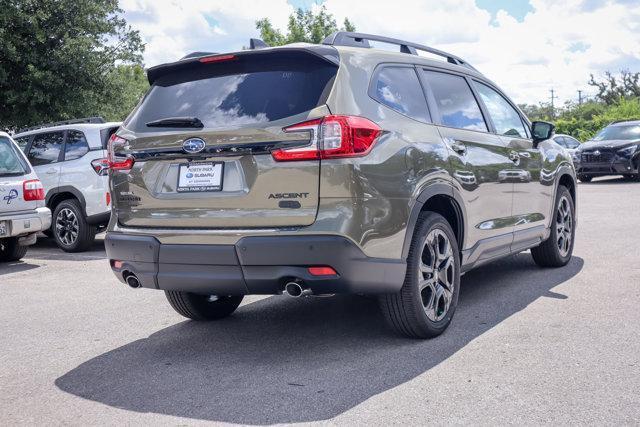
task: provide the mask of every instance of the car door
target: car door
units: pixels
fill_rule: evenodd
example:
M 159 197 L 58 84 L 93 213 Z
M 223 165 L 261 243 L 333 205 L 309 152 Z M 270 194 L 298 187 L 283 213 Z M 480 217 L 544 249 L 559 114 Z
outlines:
M 502 255 L 508 254 L 512 240 L 512 199 L 513 183 L 505 179 L 504 172 L 513 166 L 504 141 L 498 136 L 490 132 L 490 128 L 472 91 L 467 78 L 460 75 L 427 69 L 423 69 L 422 74 L 429 104 L 441 135 L 451 150 L 451 165 L 454 177 L 458 183 L 464 201 L 467 218 L 466 230 L 468 247 L 476 249 L 463 261 L 469 263 Z
M 509 173 L 509 180 L 514 184 L 512 216 L 514 220 L 513 228 L 514 234 L 514 240 L 512 251 L 516 251 L 522 247 L 530 246 L 531 242 L 538 241 L 545 231 L 544 221 L 549 210 L 549 195 L 553 193 L 548 186 L 541 184 L 544 179 L 542 168 L 542 157 L 540 151 L 534 145 L 527 125 L 518 111 L 506 98 L 494 88 L 483 82 L 474 80 L 473 85 L 486 109 L 496 134 L 500 135 L 508 149 L 511 162 Z
M 46 195 L 50 190 L 59 187 L 59 181 L 61 164 L 62 148 L 64 141 L 65 131 L 56 131 L 54 132 L 48 132 L 34 135 L 28 149 L 27 157 L 36 172 L 44 187 Z

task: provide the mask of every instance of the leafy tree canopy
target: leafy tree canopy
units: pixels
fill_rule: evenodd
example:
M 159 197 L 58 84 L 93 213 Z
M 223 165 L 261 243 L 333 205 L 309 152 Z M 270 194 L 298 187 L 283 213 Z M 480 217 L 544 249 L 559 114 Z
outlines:
M 135 95 L 119 92 L 124 88 L 141 84 L 143 73 L 140 67 L 144 46 L 137 31 L 130 30 L 122 16 L 116 0 L 4 0 L 0 9 L 0 104 L 0 127 L 14 129 L 35 124 L 105 113 L 108 119 L 121 119 L 135 104 L 131 98 Z
M 305 11 L 300 8 L 290 16 L 286 35 L 276 28 L 275 29 L 268 18 L 264 18 L 256 22 L 256 28 L 260 31 L 262 40 L 266 42 L 269 46 L 278 46 L 295 42 L 320 43 L 325 37 L 339 30 L 335 19 L 323 5 L 315 15 L 311 10 Z M 348 18 L 345 18 L 341 30 L 346 31 L 356 31 L 355 27 Z
M 588 85 L 595 87 L 598 91 L 597 98 L 608 105 L 612 105 L 618 102 L 620 98 L 629 98 L 640 97 L 640 72 L 633 73 L 627 70 L 622 70 L 618 76 L 614 75 L 608 71 L 605 73 L 604 80 L 596 79 L 592 73 L 591 77 Z

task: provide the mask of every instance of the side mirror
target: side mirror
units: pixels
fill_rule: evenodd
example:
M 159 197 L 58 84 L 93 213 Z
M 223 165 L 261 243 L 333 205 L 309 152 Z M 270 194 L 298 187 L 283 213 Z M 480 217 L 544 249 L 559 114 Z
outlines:
M 542 141 L 549 139 L 553 136 L 555 130 L 555 126 L 551 123 L 546 122 L 542 121 L 534 121 L 531 128 L 533 137 L 534 144 L 537 144 Z

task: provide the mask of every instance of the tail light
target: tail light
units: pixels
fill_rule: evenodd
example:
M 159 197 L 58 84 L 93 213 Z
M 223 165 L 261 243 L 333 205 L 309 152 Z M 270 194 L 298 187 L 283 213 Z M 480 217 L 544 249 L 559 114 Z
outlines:
M 45 195 L 44 188 L 40 180 L 30 180 L 24 181 L 23 186 L 23 196 L 25 201 L 40 201 L 45 200 Z
M 96 159 L 92 161 L 91 160 L 91 165 L 94 170 L 98 175 L 103 176 L 107 175 L 109 169 L 109 165 L 110 165 L 109 161 L 106 157 L 101 159 Z
M 114 134 L 110 138 L 108 144 L 108 165 L 110 169 L 115 170 L 130 170 L 133 166 L 135 161 L 134 161 L 133 157 L 129 156 L 116 155 L 115 153 L 116 149 L 124 147 L 128 144 L 127 140 Z
M 111 204 L 111 197 L 110 192 L 106 192 L 105 195 L 105 199 L 107 207 L 108 206 Z
M 376 140 L 382 132 L 381 128 L 373 122 L 363 117 L 351 116 L 330 115 L 323 118 L 300 123 L 284 128 L 284 132 L 309 132 L 311 137 L 311 143 L 308 147 L 273 150 L 272 155 L 276 161 L 292 161 L 354 157 L 364 156 L 368 154 Z
M 316 266 L 312 267 L 308 267 L 308 273 L 314 276 L 337 276 L 337 273 L 332 267 L 328 266 Z

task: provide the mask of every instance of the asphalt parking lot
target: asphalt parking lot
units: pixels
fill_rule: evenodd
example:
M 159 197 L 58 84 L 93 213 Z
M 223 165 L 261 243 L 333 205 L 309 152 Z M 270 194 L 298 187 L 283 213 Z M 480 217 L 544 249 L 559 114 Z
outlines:
M 160 291 L 128 289 L 112 276 L 99 239 L 91 252 L 71 256 L 56 249 L 51 241 L 39 241 L 23 262 L 0 266 L 0 419 L 4 425 L 27 424 L 106 424 L 189 425 L 210 422 L 249 424 L 324 422 L 340 424 L 494 424 L 498 423 L 611 424 L 638 424 L 640 420 L 640 184 L 612 178 L 579 185 L 579 225 L 574 260 L 562 270 L 543 270 L 536 267 L 527 253 L 474 270 L 463 277 L 458 311 L 448 331 L 436 340 L 418 341 L 396 337 L 386 329 L 373 298 L 351 297 L 292 299 L 286 297 L 248 298 L 232 318 L 206 325 L 186 321 L 171 309 Z

